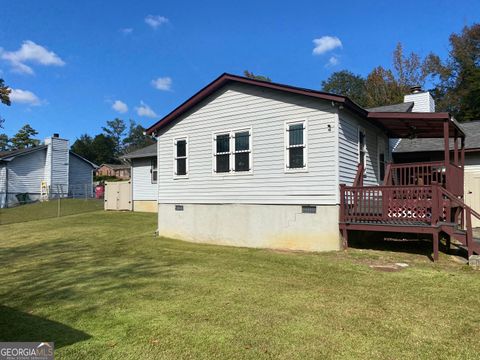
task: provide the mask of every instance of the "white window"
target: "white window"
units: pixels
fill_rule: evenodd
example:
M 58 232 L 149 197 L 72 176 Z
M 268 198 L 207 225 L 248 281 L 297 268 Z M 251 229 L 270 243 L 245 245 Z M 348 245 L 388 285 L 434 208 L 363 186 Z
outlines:
M 299 171 L 303 171 L 307 170 L 307 121 L 301 121 L 299 122 L 287 122 L 285 125 L 285 163 L 286 171 L 292 172 Z
M 364 166 L 364 169 L 366 166 L 366 154 L 367 150 L 366 143 L 366 133 L 364 129 L 360 128 L 358 130 L 358 156 L 359 154 L 358 162 Z
M 151 183 L 157 183 L 157 177 L 158 173 L 157 166 L 157 158 L 153 158 L 151 161 L 151 171 L 150 169 L 151 175 Z
M 251 136 L 251 129 L 246 129 L 244 130 L 238 130 L 214 134 L 213 141 L 214 139 L 213 149 L 214 159 L 213 168 L 214 173 L 251 173 L 252 165 Z
M 174 139 L 174 147 L 173 151 L 174 155 L 174 177 L 188 177 L 188 140 L 187 136 L 182 138 L 178 138 Z

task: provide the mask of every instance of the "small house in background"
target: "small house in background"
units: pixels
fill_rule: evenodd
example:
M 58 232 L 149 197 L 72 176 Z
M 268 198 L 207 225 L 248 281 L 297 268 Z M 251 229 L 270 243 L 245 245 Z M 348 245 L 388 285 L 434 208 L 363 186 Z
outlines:
M 157 212 L 158 208 L 157 167 L 157 143 L 148 146 L 124 155 L 122 158 L 130 162 L 131 166 L 131 179 L 133 211 L 152 212 Z
M 45 140 L 43 145 L 30 148 L 0 152 L 0 208 L 11 206 L 24 201 L 32 201 L 39 200 L 42 195 L 52 197 L 65 197 L 69 196 L 80 197 L 93 197 L 93 172 L 97 166 L 84 158 L 70 151 L 68 140 L 60 138 L 57 133 Z
M 122 180 L 126 180 L 130 179 L 131 174 L 130 173 L 130 166 L 127 164 L 101 164 L 96 171 L 96 176 L 104 176 L 115 177 L 118 179 Z

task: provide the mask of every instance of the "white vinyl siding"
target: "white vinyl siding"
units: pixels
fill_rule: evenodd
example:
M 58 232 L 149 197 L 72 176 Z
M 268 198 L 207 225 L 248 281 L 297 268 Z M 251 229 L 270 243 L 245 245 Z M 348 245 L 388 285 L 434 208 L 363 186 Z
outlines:
M 6 197 L 5 198 L 6 192 L 6 167 L 4 164 L 0 164 L 0 208 L 1 208 L 5 207 L 5 203 Z
M 329 101 L 323 101 L 316 99 L 252 87 L 244 84 L 232 84 L 225 87 L 198 105 L 176 122 L 160 132 L 158 141 L 159 167 L 159 203 L 233 203 L 266 204 L 335 204 L 338 190 L 336 155 L 336 110 Z M 252 173 L 247 176 L 212 173 L 212 159 L 213 155 L 212 134 L 251 127 Z M 308 122 L 309 172 L 285 173 L 285 122 Z M 172 178 L 173 168 L 173 151 L 172 142 L 176 137 L 189 136 L 189 178 L 185 181 L 176 181 Z
M 28 193 L 32 199 L 40 195 L 40 189 L 41 183 L 44 179 L 44 172 L 46 157 L 46 148 L 23 155 L 19 156 L 7 163 L 8 179 L 8 186 L 6 187 L 9 194 L 9 201 L 15 201 L 15 195 L 21 193 Z
M 365 164 L 364 185 L 376 185 L 380 183 L 379 179 L 378 154 L 378 141 L 383 141 L 386 149 L 388 148 L 388 138 L 383 134 L 381 130 L 356 116 L 345 110 L 341 110 L 339 117 L 339 129 L 338 133 L 339 139 L 339 182 L 348 185 L 352 185 L 356 175 L 359 158 L 359 129 L 364 130 L 366 136 L 365 143 L 366 147 Z M 390 160 L 390 155 L 387 149 L 385 162 Z
M 134 201 L 139 200 L 157 200 L 157 183 L 152 183 L 151 178 L 151 172 L 152 158 L 141 158 L 137 159 L 132 159 L 132 175 L 131 179 L 132 183 L 132 195 Z

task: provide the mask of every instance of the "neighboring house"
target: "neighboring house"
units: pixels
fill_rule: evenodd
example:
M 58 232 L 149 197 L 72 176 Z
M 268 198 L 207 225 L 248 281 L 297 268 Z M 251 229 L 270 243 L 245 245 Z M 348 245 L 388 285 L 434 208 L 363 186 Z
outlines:
M 39 200 L 41 193 L 42 182 L 46 185 L 50 196 L 93 196 L 93 173 L 96 165 L 74 153 L 69 150 L 68 140 L 59 138 L 58 133 L 46 139 L 44 145 L 23 149 L 4 152 L 0 152 L 0 207 L 10 206 L 18 203 L 17 194 L 28 194 L 29 200 Z
M 465 177 L 464 182 L 465 202 L 475 210 L 480 213 L 480 120 L 459 124 L 466 135 L 465 142 Z M 442 160 L 443 156 L 443 147 L 444 149 L 443 139 L 401 139 L 394 151 L 393 156 L 395 163 L 409 163 L 421 161 L 437 162 Z M 480 220 L 474 218 L 474 226 L 480 227 Z M 450 143 L 450 148 L 453 153 L 453 143 Z
M 132 193 L 133 211 L 158 212 L 157 162 L 157 145 L 156 143 L 127 154 L 121 157 L 131 163 L 131 175 Z
M 127 164 L 101 164 L 96 171 L 96 175 L 99 176 L 110 176 L 115 177 L 122 180 L 126 180 L 130 179 L 131 174 L 130 173 L 130 166 Z

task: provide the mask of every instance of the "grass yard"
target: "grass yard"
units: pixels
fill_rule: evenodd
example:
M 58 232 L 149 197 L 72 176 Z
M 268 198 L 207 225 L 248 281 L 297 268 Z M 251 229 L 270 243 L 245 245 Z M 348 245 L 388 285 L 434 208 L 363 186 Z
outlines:
M 316 254 L 272 251 L 193 244 L 154 236 L 156 214 L 91 212 L 83 214 L 30 222 L 26 232 L 24 223 L 0 226 L 0 341 L 55 341 L 57 359 L 310 359 L 314 358 L 363 359 L 475 359 L 480 355 L 480 273 L 458 264 L 445 255 L 434 265 L 424 254 L 396 253 L 385 251 L 352 249 L 348 251 Z M 396 262 L 406 262 L 411 265 L 404 270 L 389 272 L 372 269 L 369 265 Z
M 60 199 L 60 208 L 58 199 L 54 199 L 46 202 L 38 202 L 6 209 L 0 209 L 0 225 L 22 222 L 43 219 L 57 217 L 60 213 L 60 216 L 65 216 L 92 211 L 102 210 L 104 205 L 103 200 L 93 199 Z

